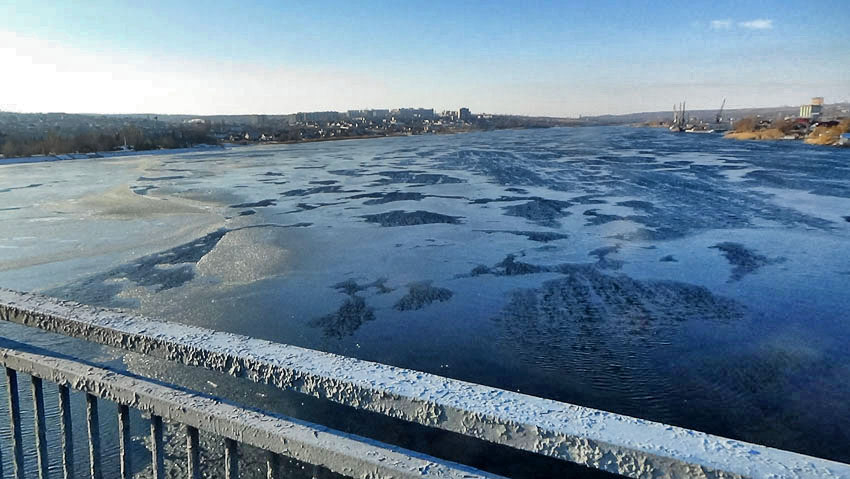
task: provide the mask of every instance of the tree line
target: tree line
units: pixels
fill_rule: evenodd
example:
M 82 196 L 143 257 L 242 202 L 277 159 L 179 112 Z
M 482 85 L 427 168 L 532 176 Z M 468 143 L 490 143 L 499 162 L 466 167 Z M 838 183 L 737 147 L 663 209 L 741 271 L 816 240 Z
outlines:
M 118 150 L 125 145 L 137 151 L 159 149 L 183 148 L 199 144 L 213 144 L 218 141 L 212 136 L 208 125 L 182 125 L 168 126 L 156 131 L 144 130 L 134 125 L 130 125 L 110 131 L 89 130 L 78 133 L 65 134 L 54 130 L 32 134 L 17 132 L 6 134 L 0 133 L 0 154 L 7 158 L 46 155 L 54 155 L 72 153 L 88 153 Z

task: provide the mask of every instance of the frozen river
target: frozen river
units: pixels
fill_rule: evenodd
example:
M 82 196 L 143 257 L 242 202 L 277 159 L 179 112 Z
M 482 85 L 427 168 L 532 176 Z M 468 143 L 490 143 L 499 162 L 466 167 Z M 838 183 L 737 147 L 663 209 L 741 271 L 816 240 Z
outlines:
M 850 151 L 785 142 L 736 142 L 713 135 L 678 135 L 657 129 L 577 128 L 479 133 L 251 147 L 167 155 L 0 166 L 0 287 L 34 291 L 91 304 L 132 309 L 144 315 L 343 354 L 664 422 L 843 461 L 850 460 Z

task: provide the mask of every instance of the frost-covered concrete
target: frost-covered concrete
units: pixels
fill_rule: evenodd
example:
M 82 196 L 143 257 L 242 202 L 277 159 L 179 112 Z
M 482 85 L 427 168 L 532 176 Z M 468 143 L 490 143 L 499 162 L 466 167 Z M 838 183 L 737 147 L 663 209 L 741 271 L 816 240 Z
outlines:
M 0 289 L 0 319 L 190 365 L 202 367 L 298 391 L 335 402 L 517 448 L 637 478 L 850 478 L 850 465 L 825 460 L 625 416 L 450 379 L 424 373 L 206 329 L 152 320 L 108 309 L 99 309 L 31 294 Z
M 350 435 L 305 422 L 238 407 L 210 397 L 172 388 L 71 360 L 39 354 L 0 348 L 0 365 L 132 408 L 265 450 L 291 457 L 303 462 L 322 466 L 334 472 L 356 478 L 494 478 L 498 477 L 463 466 L 425 456 L 374 441 Z

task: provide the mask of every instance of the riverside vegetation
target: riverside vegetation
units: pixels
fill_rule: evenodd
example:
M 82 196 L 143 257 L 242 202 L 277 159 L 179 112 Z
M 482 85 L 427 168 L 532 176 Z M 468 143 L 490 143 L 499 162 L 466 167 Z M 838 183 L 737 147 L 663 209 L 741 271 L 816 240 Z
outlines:
M 788 119 L 776 122 L 759 121 L 756 117 L 747 117 L 735 123 L 734 130 L 726 134 L 725 137 L 742 140 L 778 140 L 790 138 L 797 139 L 802 138 L 807 144 L 824 145 L 837 145 L 842 134 L 850 132 L 850 118 L 846 118 L 839 121 L 827 122 L 822 122 L 810 130 L 808 124 L 800 123 Z

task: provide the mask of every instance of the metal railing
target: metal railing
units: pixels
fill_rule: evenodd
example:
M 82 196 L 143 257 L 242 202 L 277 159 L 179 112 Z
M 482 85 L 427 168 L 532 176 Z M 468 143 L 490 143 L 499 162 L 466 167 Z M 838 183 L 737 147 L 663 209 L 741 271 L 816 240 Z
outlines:
M 153 478 L 165 478 L 164 464 L 163 420 L 179 423 L 185 427 L 187 442 L 186 454 L 188 477 L 199 478 L 199 430 L 225 438 L 225 478 L 238 478 L 237 444 L 244 444 L 267 451 L 267 478 L 277 477 L 278 454 L 304 462 L 322 465 L 333 472 L 353 477 L 385 477 L 420 478 L 427 469 L 428 476 L 452 478 L 497 477 L 473 469 L 417 454 L 374 441 L 334 431 L 306 422 L 260 412 L 226 403 L 204 395 L 185 391 L 67 359 L 0 347 L 0 364 L 5 367 L 12 435 L 14 478 L 24 477 L 23 448 L 17 374 L 22 373 L 32 376 L 33 405 L 35 409 L 36 445 L 39 478 L 47 475 L 47 457 L 42 379 L 58 384 L 60 393 L 61 428 L 64 476 L 73 477 L 70 405 L 67 399 L 69 388 L 85 393 L 89 452 L 90 478 L 102 478 L 98 397 L 118 404 L 120 467 L 121 478 L 130 478 L 129 429 L 129 408 L 149 414 Z
M 201 328 L 153 320 L 113 310 L 100 309 L 26 293 L 0 290 L 0 319 L 178 363 L 204 368 L 302 393 L 371 412 L 537 454 L 635 478 L 821 478 L 850 479 L 850 465 L 715 436 L 691 430 L 376 363 Z M 197 429 L 224 436 L 228 477 L 236 477 L 233 451 L 237 441 L 312 464 L 319 464 L 341 474 L 356 477 L 493 477 L 487 473 L 305 422 L 239 408 L 196 393 L 187 392 L 53 357 L 36 357 L 21 351 L 0 350 L 0 359 L 10 372 L 20 371 L 100 397 L 188 426 L 188 461 L 193 463 L 193 439 L 197 444 Z M 151 422 L 154 472 L 161 471 L 161 418 Z M 89 427 L 96 431 L 97 413 L 89 401 Z M 19 433 L 12 431 L 16 461 L 21 451 Z M 91 465 L 97 461 L 97 438 L 91 438 Z M 118 440 L 127 441 L 123 431 Z M 10 408 L 13 424 L 16 413 Z

